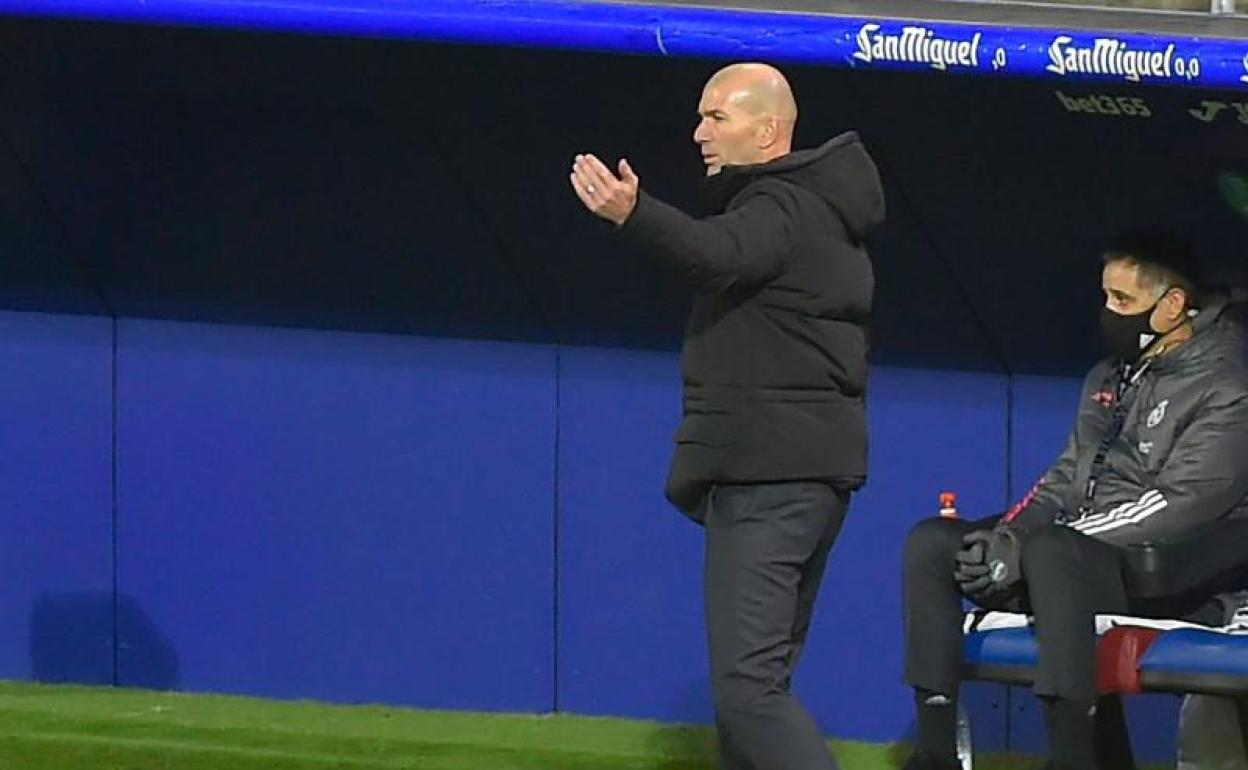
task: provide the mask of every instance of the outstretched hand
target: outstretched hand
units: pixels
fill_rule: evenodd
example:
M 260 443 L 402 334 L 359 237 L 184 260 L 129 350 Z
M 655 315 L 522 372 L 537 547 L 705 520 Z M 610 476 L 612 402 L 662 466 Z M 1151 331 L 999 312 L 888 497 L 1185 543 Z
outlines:
M 592 154 L 581 154 L 576 156 L 570 178 L 573 189 L 589 211 L 617 225 L 622 225 L 632 213 L 636 205 L 640 182 L 627 160 L 620 160 L 618 166 L 618 177 L 604 164 Z

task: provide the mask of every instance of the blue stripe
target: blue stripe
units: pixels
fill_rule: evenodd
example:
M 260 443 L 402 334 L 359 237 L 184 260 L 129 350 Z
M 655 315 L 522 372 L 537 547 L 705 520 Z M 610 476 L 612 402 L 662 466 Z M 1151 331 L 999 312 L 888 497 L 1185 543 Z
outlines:
M 911 71 L 965 72 L 1064 81 L 1164 83 L 1248 90 L 1248 40 L 1100 33 L 968 24 L 903 22 L 818 15 L 708 8 L 647 6 L 558 0 L 5 0 L 0 14 L 420 40 L 436 42 L 569 49 L 645 55 L 767 60 L 832 66 Z

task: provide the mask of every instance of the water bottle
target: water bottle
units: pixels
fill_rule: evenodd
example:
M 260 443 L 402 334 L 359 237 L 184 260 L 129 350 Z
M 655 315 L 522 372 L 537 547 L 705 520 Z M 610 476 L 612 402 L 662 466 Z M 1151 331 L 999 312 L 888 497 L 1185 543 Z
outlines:
M 944 518 L 956 519 L 960 517 L 956 505 L 957 497 L 956 493 L 949 491 L 944 491 L 939 496 L 940 507 L 939 512 L 940 516 Z

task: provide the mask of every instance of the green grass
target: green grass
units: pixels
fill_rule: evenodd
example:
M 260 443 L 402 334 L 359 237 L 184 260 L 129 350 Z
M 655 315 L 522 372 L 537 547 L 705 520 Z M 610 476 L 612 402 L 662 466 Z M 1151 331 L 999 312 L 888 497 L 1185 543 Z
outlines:
M 423 711 L 374 706 L 343 706 L 222 696 L 0 682 L 0 770 L 217 770 L 298 770 L 419 768 L 423 770 L 710 770 L 715 769 L 713 735 L 707 728 L 565 715 L 535 716 Z M 832 746 L 844 770 L 886 770 L 897 767 L 904 757 L 903 747 L 834 741 Z M 1016 770 L 1036 764 L 1002 756 L 977 761 L 977 769 Z

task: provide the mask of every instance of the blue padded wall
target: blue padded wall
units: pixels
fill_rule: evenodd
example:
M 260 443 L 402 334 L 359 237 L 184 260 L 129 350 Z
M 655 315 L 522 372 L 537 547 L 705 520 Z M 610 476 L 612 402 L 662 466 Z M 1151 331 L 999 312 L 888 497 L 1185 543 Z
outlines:
M 702 531 L 669 508 L 660 494 L 679 408 L 679 365 L 675 354 L 122 320 L 118 338 L 119 594 L 112 593 L 112 321 L 94 318 L 4 313 L 4 467 L 11 470 L 5 562 L 17 566 L 1 592 L 0 676 L 105 683 L 113 681 L 113 623 L 120 625 L 116 677 L 121 684 L 431 706 L 604 714 L 699 722 L 710 720 L 700 585 Z M 954 489 L 965 516 L 992 514 L 1006 502 L 1006 378 L 997 375 L 876 367 L 871 390 L 873 479 L 859 495 L 833 555 L 798 687 L 829 735 L 885 742 L 907 736 L 912 728 L 909 697 L 900 680 L 899 553 L 908 527 L 934 510 L 937 491 Z M 1078 379 L 1016 376 L 1013 380 L 1013 496 L 1019 495 L 1059 451 L 1077 399 Z M 1140 756 L 1157 760 L 1173 751 L 1175 699 L 1134 700 L 1129 707 Z M 1045 738 L 1034 699 L 1016 690 L 1009 720 L 1008 747 L 1039 753 Z M 980 748 L 1007 746 L 1000 694 L 983 688 L 970 693 Z
M 120 586 L 140 612 L 139 622 L 123 624 L 121 635 L 161 654 L 121 658 L 120 682 L 351 702 L 379 701 L 428 707 L 545 711 L 553 707 L 554 354 L 549 347 L 125 320 L 119 334 Z
M 108 684 L 113 682 L 112 516 L 112 320 L 0 311 L 0 499 L 0 521 L 5 522 L 0 542 L 0 678 L 28 678 Z
M 703 541 L 701 528 L 674 510 L 662 495 L 673 435 L 680 418 L 680 375 L 678 358 L 675 354 L 567 347 L 561 351 L 560 406 L 560 708 L 576 713 L 611 714 L 665 720 L 707 722 L 711 719 L 701 588 Z
M 1013 423 L 1011 476 L 1013 484 L 1010 494 L 1012 499 L 1022 498 L 1059 456 L 1069 435 L 1079 403 L 1082 378 L 1022 375 L 1012 378 L 1012 417 Z

